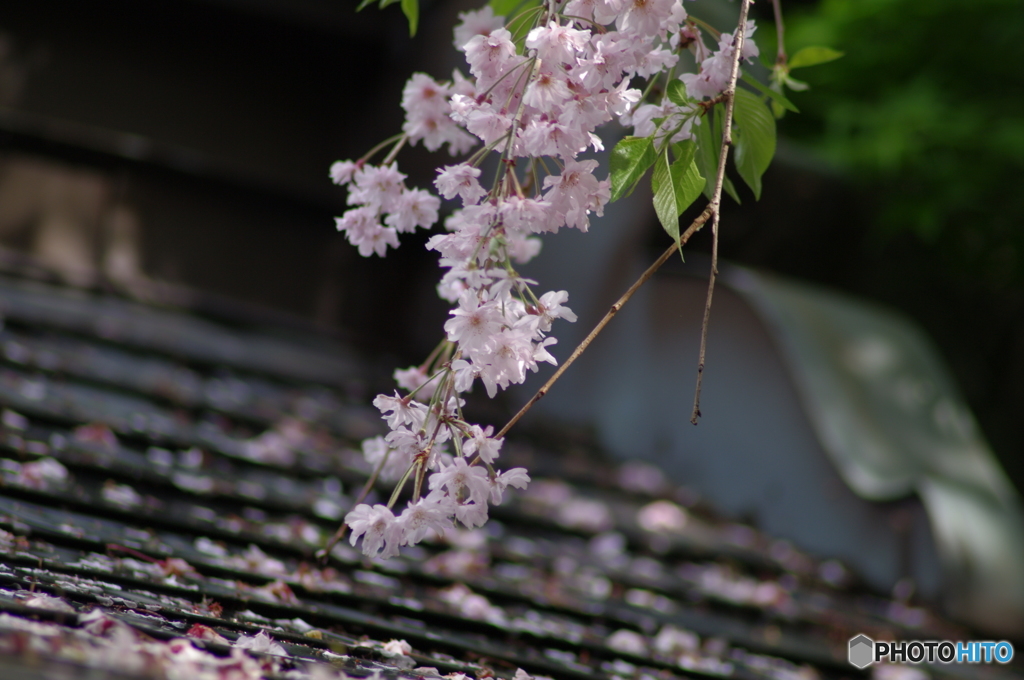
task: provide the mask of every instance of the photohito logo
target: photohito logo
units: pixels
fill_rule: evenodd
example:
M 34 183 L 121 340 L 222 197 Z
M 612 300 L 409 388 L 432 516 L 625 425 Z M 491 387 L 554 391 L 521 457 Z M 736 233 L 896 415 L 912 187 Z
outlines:
M 1012 661 L 1014 654 L 1013 644 L 1006 641 L 917 641 L 875 641 L 863 634 L 859 634 L 849 640 L 848 659 L 851 664 L 859 669 L 863 669 L 873 663 L 884 661 L 891 663 L 994 663 L 1004 664 Z

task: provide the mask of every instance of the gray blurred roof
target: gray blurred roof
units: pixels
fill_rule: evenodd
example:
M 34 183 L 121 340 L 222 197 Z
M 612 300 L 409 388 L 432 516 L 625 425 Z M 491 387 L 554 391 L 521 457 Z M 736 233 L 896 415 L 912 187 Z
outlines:
M 858 633 L 884 638 L 969 638 L 972 634 L 912 601 L 895 601 L 866 589 L 854 573 L 835 560 L 815 561 L 787 543 L 704 513 L 652 466 L 635 463 L 614 467 L 586 440 L 549 432 L 509 443 L 508 463 L 528 465 L 535 479 L 528 491 L 505 501 L 485 530 L 456 532 L 383 562 L 367 560 L 343 543 L 324 567 L 312 555 L 331 534 L 368 474 L 355 448 L 360 438 L 380 430 L 379 413 L 366 407 L 367 385 L 378 381 L 369 362 L 319 336 L 207 318 L 182 310 L 4 276 L 0 281 L 4 325 L 0 340 L 0 402 L 3 406 L 0 458 L 0 670 L 4 678 L 68 677 L 99 669 L 94 677 L 150 677 L 151 672 L 220 672 L 232 666 L 270 677 L 335 677 L 339 668 L 353 676 L 430 677 L 431 671 L 512 677 L 516 668 L 556 678 L 650 677 L 825 678 L 857 675 L 845 661 L 846 641 Z M 1002 668 L 971 668 L 972 677 L 1016 677 Z M 956 666 L 927 668 L 934 677 L 958 677 Z M 383 643 L 404 639 L 413 651 L 397 655 Z

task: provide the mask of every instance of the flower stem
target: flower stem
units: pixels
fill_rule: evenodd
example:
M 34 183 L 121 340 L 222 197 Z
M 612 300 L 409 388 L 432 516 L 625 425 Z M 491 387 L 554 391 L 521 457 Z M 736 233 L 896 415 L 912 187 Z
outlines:
M 408 136 L 404 133 L 399 133 L 388 138 L 378 144 L 372 148 L 359 159 L 361 163 L 367 161 L 371 158 L 378 152 L 390 144 L 394 143 Z M 387 166 L 387 162 L 381 164 Z

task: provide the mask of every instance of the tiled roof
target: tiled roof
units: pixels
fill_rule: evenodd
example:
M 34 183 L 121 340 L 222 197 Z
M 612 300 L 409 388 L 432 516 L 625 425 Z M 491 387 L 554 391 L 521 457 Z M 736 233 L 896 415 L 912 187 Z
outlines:
M 547 435 L 511 441 L 502 459 L 529 467 L 534 480 L 527 492 L 508 496 L 486 527 L 427 542 L 389 561 L 370 561 L 342 542 L 324 565 L 315 558 L 369 475 L 357 441 L 380 430 L 379 414 L 367 405 L 366 385 L 379 379 L 354 352 L 313 336 L 197 317 L 186 311 L 13 278 L 0 278 L 0 405 L 0 678 L 96 677 L 240 678 L 431 677 L 513 677 L 518 671 L 557 678 L 731 677 L 787 680 L 865 676 L 846 662 L 848 639 L 862 632 L 876 639 L 969 639 L 972 634 L 908 599 L 896 601 L 865 591 L 839 562 L 813 560 L 787 543 L 700 512 L 654 468 L 638 463 L 615 467 L 590 446 Z M 1004 666 L 888 668 L 897 677 L 1021 677 Z

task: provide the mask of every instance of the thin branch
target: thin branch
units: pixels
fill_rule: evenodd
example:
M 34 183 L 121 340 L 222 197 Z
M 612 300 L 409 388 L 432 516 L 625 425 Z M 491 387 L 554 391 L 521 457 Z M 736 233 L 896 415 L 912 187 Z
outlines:
M 726 106 L 723 124 L 723 136 L 714 190 L 709 208 L 712 212 L 712 261 L 707 296 L 702 325 L 698 367 L 693 407 L 690 422 L 696 425 L 700 417 L 700 399 L 705 362 L 706 344 L 713 293 L 717 274 L 718 240 L 718 232 L 720 217 L 721 198 L 729 149 L 732 144 L 732 124 L 736 91 L 748 12 L 751 0 L 742 0 L 738 25 L 733 43 L 734 49 L 729 81 L 726 89 L 723 93 L 726 99 Z
M 784 27 L 781 8 L 781 0 L 772 0 L 777 34 L 777 53 L 776 64 L 785 64 L 788 60 L 785 49 L 784 36 Z
M 653 275 L 678 248 L 687 243 L 690 237 L 704 225 L 711 216 L 712 212 L 710 204 L 691 224 L 680 237 L 678 242 L 673 242 L 667 249 L 629 288 L 611 307 L 607 313 L 554 374 L 520 410 L 494 437 L 501 438 L 530 410 L 535 403 L 545 396 L 552 386 L 568 368 L 585 350 L 593 340 L 645 282 L 649 280 Z

